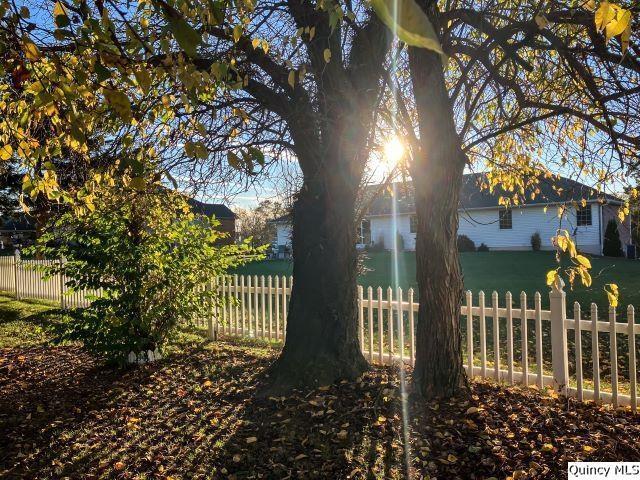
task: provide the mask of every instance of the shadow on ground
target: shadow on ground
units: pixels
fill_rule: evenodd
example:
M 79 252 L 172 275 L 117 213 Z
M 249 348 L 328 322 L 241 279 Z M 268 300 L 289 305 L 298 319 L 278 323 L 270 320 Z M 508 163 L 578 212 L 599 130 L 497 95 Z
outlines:
M 474 382 L 471 400 L 409 404 L 408 419 L 410 446 L 408 466 L 403 445 L 403 421 L 397 372 L 389 368 L 374 368 L 356 382 L 345 382 L 312 391 L 291 393 L 288 397 L 262 398 L 255 394 L 276 351 L 257 344 L 222 342 L 171 356 L 160 362 L 119 371 L 102 368 L 81 351 L 73 347 L 14 349 L 0 353 L 0 462 L 0 476 L 7 478 L 368 478 L 480 478 L 516 476 L 523 478 L 565 478 L 567 460 L 640 460 L 638 446 L 639 420 L 631 414 L 560 400 L 529 390 L 508 388 Z

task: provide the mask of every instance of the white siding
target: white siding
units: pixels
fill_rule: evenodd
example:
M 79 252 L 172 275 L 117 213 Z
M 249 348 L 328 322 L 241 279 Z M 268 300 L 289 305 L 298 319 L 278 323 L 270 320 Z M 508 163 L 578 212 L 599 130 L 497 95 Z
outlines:
M 592 225 L 577 227 L 575 210 L 572 206 L 566 210 L 561 221 L 558 217 L 558 210 L 556 206 L 549 206 L 546 211 L 543 206 L 515 208 L 512 213 L 512 229 L 499 229 L 498 208 L 460 211 L 459 234 L 467 235 L 478 246 L 484 242 L 490 249 L 503 250 L 531 249 L 531 235 L 537 231 L 541 237 L 543 249 L 552 249 L 551 239 L 559 228 L 566 229 L 576 240 L 578 247 L 587 253 L 600 254 L 599 205 L 591 203 L 592 215 Z M 371 220 L 372 240 L 377 243 L 382 237 L 386 248 L 392 248 L 394 230 L 391 216 L 373 216 Z M 403 236 L 406 250 L 415 250 L 415 234 L 409 232 L 409 223 L 410 215 L 399 215 L 395 230 Z
M 291 224 L 282 222 L 276 224 L 276 239 L 277 245 L 291 245 L 291 237 L 292 229 Z
M 498 209 L 475 210 L 460 213 L 459 234 L 465 234 L 474 241 L 478 247 L 483 242 L 491 249 L 527 249 L 531 248 L 530 238 L 536 231 L 540 234 L 542 242 L 542 248 L 552 249 L 551 239 L 556 233 L 558 229 L 566 229 L 575 239 L 578 247 L 585 252 L 596 254 L 600 254 L 599 229 L 599 205 L 591 204 L 592 218 L 592 226 L 577 226 L 575 209 L 571 207 L 566 209 L 562 219 L 558 217 L 558 208 L 554 206 L 547 207 L 546 213 L 543 206 L 522 207 L 513 209 L 512 216 L 512 229 L 499 229 Z
M 394 229 L 394 223 L 391 216 L 375 216 L 371 217 L 371 239 L 377 245 L 382 238 L 385 248 L 389 249 L 393 248 L 394 242 L 394 233 L 397 232 L 403 236 L 405 250 L 415 250 L 415 233 L 410 233 L 410 215 L 403 215 L 398 215 Z
M 559 228 L 566 229 L 575 239 L 578 246 L 584 253 L 601 254 L 600 237 L 600 204 L 590 204 L 592 212 L 592 226 L 577 226 L 575 209 L 571 207 L 566 209 L 562 219 L 558 218 L 558 207 L 550 206 L 545 210 L 543 206 L 537 206 L 514 208 L 512 214 L 512 229 L 499 229 L 498 208 L 460 211 L 459 234 L 467 235 L 478 246 L 484 242 L 490 249 L 501 250 L 527 250 L 531 248 L 531 235 L 538 231 L 541 237 L 543 249 L 552 249 L 551 239 Z M 371 239 L 377 245 L 382 238 L 386 249 L 391 249 L 394 244 L 394 235 L 396 231 L 403 236 L 405 250 L 415 250 L 415 233 L 410 232 L 410 214 L 398 215 L 395 225 L 390 215 L 370 217 L 371 223 Z M 278 244 L 290 244 L 291 226 L 286 224 L 277 224 L 277 236 Z

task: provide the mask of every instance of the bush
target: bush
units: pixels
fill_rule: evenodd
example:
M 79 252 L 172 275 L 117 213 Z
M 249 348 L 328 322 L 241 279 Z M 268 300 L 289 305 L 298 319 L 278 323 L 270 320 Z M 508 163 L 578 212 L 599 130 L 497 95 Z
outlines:
M 372 252 L 383 252 L 387 249 L 385 249 L 384 237 L 382 235 L 378 240 L 377 242 L 372 242 L 372 244 L 367 247 L 367 251 Z
M 531 237 L 531 246 L 533 251 L 540 251 L 541 249 L 541 238 L 539 233 L 535 232 Z
M 486 252 L 490 251 L 488 246 L 484 243 L 481 243 L 481 244 L 477 249 L 478 252 Z
M 397 251 L 401 252 L 404 251 L 405 247 L 404 243 L 404 239 L 400 232 L 397 232 L 396 235 L 396 245 Z
M 459 252 L 475 252 L 476 248 L 475 244 L 468 236 L 464 235 L 458 235 L 457 240 L 457 248 Z
M 92 301 L 89 307 L 69 311 L 70 321 L 62 325 L 54 332 L 56 342 L 79 341 L 91 352 L 109 361 L 124 365 L 130 352 L 136 353 L 159 350 L 179 324 L 187 324 L 206 315 L 221 299 L 213 288 L 202 288 L 227 269 L 258 257 L 257 252 L 246 244 L 220 246 L 216 242 L 225 235 L 217 230 L 218 221 L 194 216 L 183 196 L 162 187 L 154 182 L 128 182 L 126 178 L 98 188 L 91 209 L 64 213 L 49 226 L 34 250 L 47 258 L 65 258 L 64 262 L 44 268 L 46 275 L 64 274 L 68 280 L 65 286 L 70 290 L 102 290 L 103 294 Z
M 622 244 L 620 238 L 617 223 L 614 219 L 610 219 L 608 223 L 605 232 L 603 246 L 603 255 L 611 257 L 623 257 L 624 255 L 622 248 Z

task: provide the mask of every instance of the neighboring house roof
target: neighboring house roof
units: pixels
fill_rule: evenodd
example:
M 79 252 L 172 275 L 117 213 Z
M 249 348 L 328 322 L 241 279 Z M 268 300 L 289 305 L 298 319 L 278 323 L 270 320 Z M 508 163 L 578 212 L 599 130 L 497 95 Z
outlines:
M 597 202 L 619 204 L 623 201 L 614 196 L 599 191 L 569 178 L 560 177 L 552 181 L 542 180 L 538 183 L 539 192 L 532 201 L 530 196 L 531 191 L 525 191 L 526 200 L 523 205 L 561 204 L 584 199 L 588 202 Z M 467 210 L 471 209 L 496 208 L 500 206 L 499 201 L 500 196 L 508 197 L 512 195 L 499 188 L 495 188 L 493 194 L 479 185 L 486 180 L 484 173 L 464 175 L 460 198 L 460 209 Z M 365 195 L 365 202 L 369 191 L 369 197 L 374 196 L 367 210 L 367 215 L 387 215 L 392 213 L 392 196 L 386 188 L 381 192 L 379 185 L 366 187 Z M 412 182 L 396 183 L 396 211 L 400 214 L 415 213 L 415 207 Z
M 292 213 L 288 213 L 274 219 L 269 220 L 267 223 L 274 223 L 272 224 L 281 223 L 290 223 L 292 220 Z
M 0 231 L 35 231 L 35 224 L 33 218 L 26 215 L 24 213 L 13 216 L 4 216 L 0 217 Z
M 213 216 L 218 219 L 236 219 L 236 214 L 225 205 L 221 204 L 212 204 L 201 202 L 195 199 L 191 198 L 187 200 L 194 213 L 210 217 Z

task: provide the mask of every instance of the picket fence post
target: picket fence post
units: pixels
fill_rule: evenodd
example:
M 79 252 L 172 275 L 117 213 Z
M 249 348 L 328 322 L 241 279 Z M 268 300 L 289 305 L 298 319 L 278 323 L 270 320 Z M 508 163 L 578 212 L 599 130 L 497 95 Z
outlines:
M 19 292 L 18 271 L 18 267 L 20 260 L 20 253 L 19 249 L 16 248 L 14 252 L 13 261 L 14 284 L 15 292 L 15 297 L 18 301 L 20 298 Z
M 557 278 L 549 292 L 550 304 L 551 333 L 552 355 L 553 385 L 555 390 L 561 394 L 566 395 L 568 390 L 569 377 L 568 368 L 568 355 L 566 331 L 566 294 L 563 289 L 564 283 L 561 278 Z
M 65 286 L 63 270 L 64 260 L 60 257 L 59 262 L 60 270 L 59 277 L 60 299 L 61 309 L 64 310 L 66 306 L 65 305 L 65 297 L 64 284 Z

